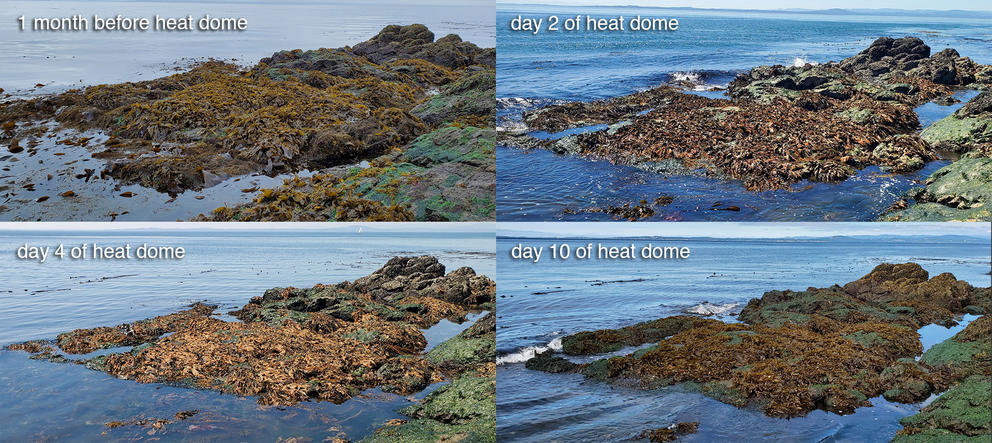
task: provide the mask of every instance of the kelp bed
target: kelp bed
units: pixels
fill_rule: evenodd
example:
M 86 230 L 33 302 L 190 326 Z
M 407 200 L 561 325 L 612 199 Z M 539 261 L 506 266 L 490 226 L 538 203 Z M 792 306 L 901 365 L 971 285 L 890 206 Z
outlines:
M 392 424 L 379 433 L 404 433 L 434 440 L 443 436 L 468 435 L 494 442 L 493 378 L 495 318 L 490 312 L 466 330 L 425 353 L 427 343 L 421 329 L 433 326 L 443 319 L 462 323 L 470 310 L 492 310 L 495 289 L 493 281 L 465 267 L 449 272 L 432 256 L 393 258 L 377 271 L 354 281 L 308 288 L 273 288 L 231 313 L 241 321 L 224 321 L 211 316 L 216 307 L 198 303 L 180 312 L 116 326 L 74 330 L 60 335 L 53 341 L 34 341 L 7 346 L 8 350 L 25 350 L 35 359 L 79 364 L 117 377 L 145 383 L 163 383 L 257 398 L 259 405 L 290 405 L 309 400 L 342 403 L 373 387 L 403 396 L 416 393 L 439 381 L 452 381 L 428 395 L 424 401 L 403 411 L 412 421 Z M 123 346 L 134 346 L 128 351 L 72 360 L 74 355 Z M 153 421 L 163 427 L 180 420 Z
M 185 72 L 149 81 L 94 86 L 45 97 L 0 102 L 0 141 L 13 154 L 34 157 L 43 138 L 53 138 L 60 129 L 97 130 L 110 135 L 100 146 L 90 146 L 93 157 L 106 160 L 105 170 L 93 172 L 88 179 L 113 179 L 125 184 L 137 184 L 171 194 L 208 187 L 229 177 L 255 173 L 277 175 L 372 162 L 374 167 L 341 168 L 317 174 L 309 184 L 315 189 L 307 196 L 293 191 L 299 186 L 265 190 L 243 208 L 223 208 L 209 217 L 237 220 L 282 220 L 287 219 L 332 220 L 487 219 L 494 173 L 491 144 L 495 133 L 488 129 L 493 103 L 495 50 L 480 48 L 452 34 L 438 39 L 424 25 L 390 26 L 365 43 L 337 49 L 279 51 L 249 69 L 218 61 L 207 61 Z M 57 141 L 61 144 L 88 146 L 92 137 L 79 136 Z M 424 183 L 415 191 L 402 190 L 410 183 Z M 412 147 L 420 150 L 413 156 L 403 155 Z M 459 192 L 444 192 L 449 186 L 458 186 Z M 456 130 L 461 137 L 445 135 Z
M 545 352 L 526 362 L 526 368 L 554 373 L 580 373 L 589 378 L 647 390 L 680 383 L 730 405 L 755 408 L 772 417 L 798 417 L 817 409 L 848 415 L 878 396 L 900 403 L 918 403 L 937 393 L 946 392 L 918 415 L 904 419 L 899 438 L 909 440 L 926 437 L 988 438 L 991 417 L 989 379 L 992 374 L 992 333 L 989 320 L 990 288 L 976 288 L 946 272 L 932 278 L 916 263 L 880 265 L 862 278 L 845 285 L 794 291 L 771 291 L 749 302 L 738 317 L 741 323 L 729 323 L 691 316 L 673 316 L 616 329 L 580 332 L 562 338 L 562 352 L 567 355 L 593 355 L 654 343 L 631 354 L 578 365 L 555 352 Z M 965 314 L 982 315 L 953 337 L 924 352 L 917 329 L 928 324 L 953 325 Z
M 542 141 L 522 133 L 502 133 L 500 144 L 525 148 L 543 147 L 562 153 L 606 159 L 617 164 L 682 172 L 740 180 L 749 191 L 789 189 L 801 182 L 838 182 L 849 178 L 859 170 L 873 165 L 894 173 L 914 172 L 941 156 L 970 155 L 988 160 L 992 111 L 987 107 L 988 97 L 976 100 L 972 110 L 934 124 L 947 129 L 919 133 L 920 123 L 913 107 L 933 100 L 950 105 L 955 89 L 988 90 L 992 84 L 992 67 L 977 63 L 949 48 L 934 55 L 921 39 L 907 37 L 902 39 L 880 38 L 859 54 L 839 62 L 800 66 L 761 66 L 739 75 L 729 86 L 727 99 L 714 99 L 683 92 L 679 85 L 666 85 L 629 95 L 591 102 L 557 104 L 523 113 L 523 122 L 532 130 L 555 132 L 592 125 L 610 125 L 604 129 Z M 992 188 L 986 179 L 981 202 L 973 196 L 955 199 L 918 198 L 893 209 L 904 209 L 914 200 L 934 202 L 946 206 L 940 218 L 987 219 L 987 211 L 957 211 L 983 207 Z M 642 210 L 639 214 L 622 214 L 622 218 L 650 217 L 655 211 Z

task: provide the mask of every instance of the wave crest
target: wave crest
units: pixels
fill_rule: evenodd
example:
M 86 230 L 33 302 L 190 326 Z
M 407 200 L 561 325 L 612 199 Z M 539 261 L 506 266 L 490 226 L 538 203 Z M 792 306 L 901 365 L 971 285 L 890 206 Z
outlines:
M 522 348 L 512 353 L 497 357 L 496 364 L 498 365 L 518 363 L 522 363 L 533 358 L 539 353 L 546 352 L 550 350 L 555 351 L 560 351 L 562 348 L 562 342 L 561 338 L 556 338 L 544 346 L 531 346 Z

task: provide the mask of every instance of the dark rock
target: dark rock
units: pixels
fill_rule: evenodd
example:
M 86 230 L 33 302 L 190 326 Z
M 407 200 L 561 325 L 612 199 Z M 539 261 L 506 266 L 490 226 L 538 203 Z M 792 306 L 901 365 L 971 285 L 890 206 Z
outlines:
M 558 373 L 571 372 L 580 366 L 549 350 L 544 352 L 537 353 L 534 358 L 529 359 L 524 363 L 527 369 L 551 373 Z

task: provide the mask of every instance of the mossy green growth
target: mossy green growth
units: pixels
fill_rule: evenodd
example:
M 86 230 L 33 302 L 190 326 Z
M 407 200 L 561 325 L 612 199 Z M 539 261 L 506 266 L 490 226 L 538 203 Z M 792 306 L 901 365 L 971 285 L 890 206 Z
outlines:
M 933 367 L 948 366 L 973 369 L 980 372 L 989 370 L 986 366 L 992 356 L 992 337 L 989 330 L 990 319 L 987 315 L 970 322 L 967 327 L 950 338 L 933 346 L 922 355 L 921 361 Z
M 925 363 L 932 366 L 937 366 L 970 362 L 976 354 L 983 351 L 987 351 L 987 343 L 973 342 L 959 342 L 952 339 L 949 339 L 933 346 L 925 352 L 921 359 Z
M 419 404 L 404 408 L 401 413 L 413 419 L 398 426 L 387 426 L 361 441 L 366 443 L 391 442 L 431 443 L 441 441 L 478 442 L 496 442 L 495 421 L 495 378 L 474 372 L 464 374 L 455 379 L 449 384 L 441 387 L 430 394 Z
M 900 422 L 905 428 L 895 437 L 894 442 L 906 443 L 911 442 L 937 442 L 989 441 L 992 418 L 992 409 L 989 404 L 992 400 L 992 382 L 986 377 L 973 375 L 942 395 L 918 414 L 904 418 Z
M 934 145 L 947 144 L 957 146 L 961 149 L 968 149 L 979 143 L 992 143 L 992 122 L 989 118 L 971 117 L 961 118 L 955 113 L 932 124 L 921 132 L 920 137 Z
M 811 314 L 815 314 L 835 320 L 845 321 L 853 316 L 875 319 L 879 321 L 888 322 L 899 320 L 900 316 L 881 307 L 851 297 L 838 287 L 829 288 L 820 288 L 804 291 L 769 291 L 760 299 L 754 299 L 740 312 L 739 320 L 753 324 L 762 324 L 773 327 L 780 327 L 788 323 L 804 325 L 808 322 Z
M 495 317 L 494 313 L 489 313 L 466 330 L 447 340 L 428 352 L 426 356 L 429 362 L 442 368 L 449 369 L 459 369 L 495 361 L 496 354 L 495 341 Z
M 909 195 L 919 203 L 907 209 L 885 215 L 884 219 L 894 221 L 936 221 L 991 221 L 990 208 L 992 204 L 992 158 L 986 157 L 979 153 L 968 153 L 955 162 L 940 169 L 927 178 L 925 189 L 912 191 Z
M 494 93 L 496 82 L 494 70 L 484 70 L 471 74 L 467 74 L 446 87 L 439 93 L 414 108 L 411 113 L 429 125 L 435 125 L 452 122 L 460 118 L 478 116 L 487 117 L 492 114 L 495 108 L 495 97 Z

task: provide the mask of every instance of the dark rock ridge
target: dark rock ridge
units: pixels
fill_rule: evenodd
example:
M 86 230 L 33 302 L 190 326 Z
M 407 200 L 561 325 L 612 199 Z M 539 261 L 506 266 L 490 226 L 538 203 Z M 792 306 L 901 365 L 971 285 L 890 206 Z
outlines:
M 841 61 L 840 66 L 846 71 L 865 77 L 875 77 L 887 74 L 894 76 L 919 77 L 944 85 L 970 85 L 976 81 L 978 73 L 983 67 L 966 57 L 961 57 L 957 51 L 949 48 L 931 55 L 931 48 L 918 38 L 910 37 L 895 39 L 887 37 L 882 37 L 873 42 L 867 49 L 852 57 Z
M 992 362 L 989 354 L 988 313 L 992 307 L 989 288 L 977 288 L 946 273 L 932 277 L 916 263 L 879 265 L 867 275 L 845 285 L 794 291 L 771 291 L 749 302 L 738 317 L 742 323 L 729 323 L 689 316 L 669 317 L 616 329 L 580 332 L 562 338 L 563 352 L 570 355 L 595 355 L 614 351 L 630 346 L 652 345 L 627 355 L 577 364 L 554 352 L 542 353 L 525 364 L 530 369 L 554 373 L 577 372 L 594 379 L 649 389 L 681 383 L 728 404 L 755 407 L 772 417 L 800 417 L 817 408 L 840 414 L 853 413 L 856 408 L 869 405 L 868 399 L 880 396 L 895 402 L 915 403 L 953 387 L 972 376 L 992 376 Z M 929 324 L 953 325 L 965 313 L 982 314 L 958 335 L 923 353 L 917 328 Z
M 391 25 L 386 27 L 375 37 L 367 41 L 355 45 L 351 50 L 357 55 L 363 56 L 374 63 L 381 64 L 404 59 L 419 59 L 452 69 L 464 68 L 474 65 L 485 65 L 493 68 L 495 64 L 495 49 L 481 50 L 472 43 L 464 42 L 458 35 L 450 34 L 435 41 L 435 35 L 423 25 L 400 26 Z
M 118 326 L 76 330 L 59 335 L 55 342 L 31 342 L 8 346 L 13 350 L 24 350 L 51 361 L 71 361 L 57 352 L 80 354 L 121 346 L 135 346 L 129 351 L 79 359 L 74 362 L 115 376 L 145 383 L 165 383 L 258 397 L 258 403 L 288 405 L 307 400 L 322 400 L 340 403 L 373 386 L 404 395 L 420 391 L 432 383 L 471 372 L 485 371 L 493 364 L 492 343 L 493 321 L 485 320 L 478 328 L 451 339 L 460 343 L 441 345 L 461 352 L 423 354 L 427 343 L 420 329 L 429 327 L 444 319 L 462 323 L 469 309 L 492 309 L 494 282 L 466 267 L 447 273 L 435 257 L 396 257 L 372 274 L 354 281 L 308 288 L 272 288 L 233 313 L 241 322 L 222 321 L 211 316 L 215 307 L 198 304 L 181 312 Z M 470 346 L 460 345 L 467 340 L 473 340 Z

